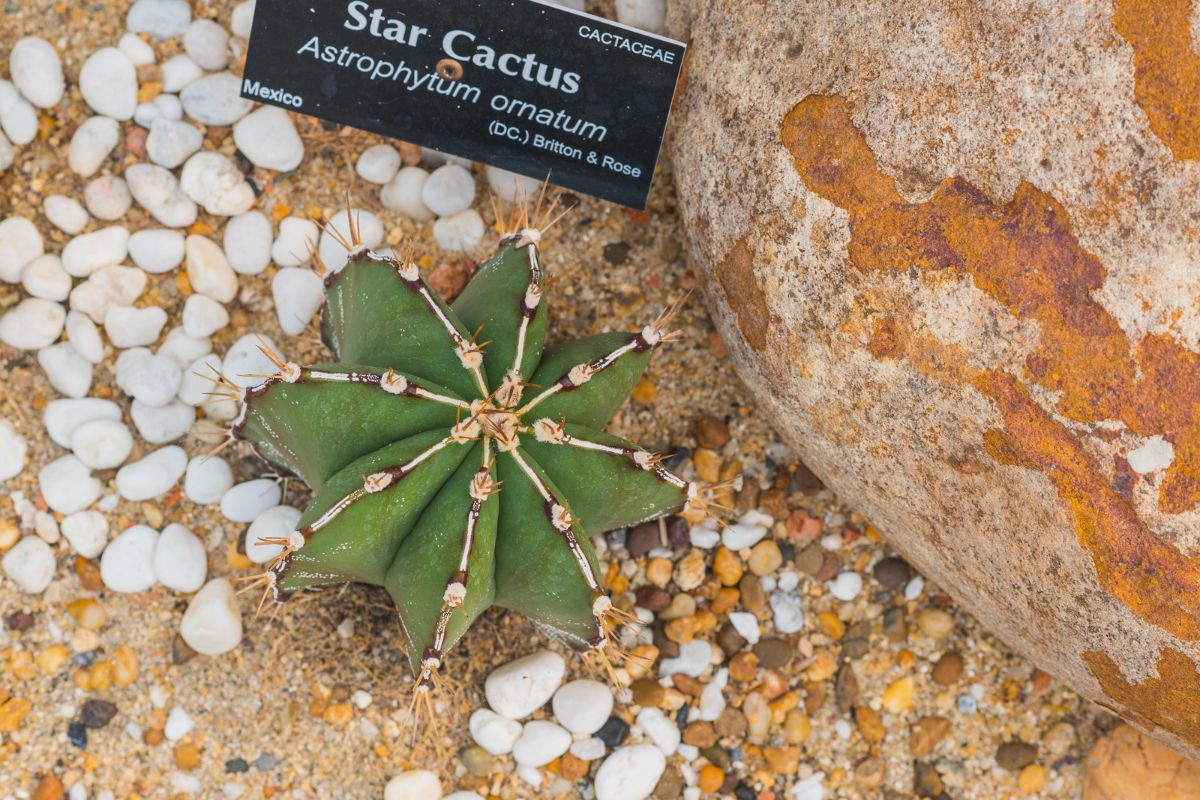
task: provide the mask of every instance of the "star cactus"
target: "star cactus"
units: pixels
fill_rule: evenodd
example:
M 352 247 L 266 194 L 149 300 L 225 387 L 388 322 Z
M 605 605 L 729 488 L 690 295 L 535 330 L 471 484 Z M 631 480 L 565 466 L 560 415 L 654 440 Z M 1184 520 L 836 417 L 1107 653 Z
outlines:
M 263 543 L 283 549 L 262 577 L 279 599 L 296 590 L 351 581 L 385 586 L 396 604 L 418 690 L 429 688 L 445 654 L 483 611 L 493 604 L 518 611 L 576 650 L 601 650 L 616 612 L 602 585 L 590 536 L 683 509 L 702 510 L 710 503 L 713 488 L 682 480 L 665 469 L 659 457 L 603 430 L 641 377 L 652 351 L 669 338 L 670 310 L 638 332 L 599 334 L 547 347 L 539 230 L 524 213 L 452 305 L 445 303 L 421 276 L 415 262 L 372 252 L 359 244 L 352 225 L 345 268 L 327 274 L 321 333 L 335 360 L 304 367 L 271 354 L 279 373 L 241 394 L 243 406 L 232 431 L 274 466 L 303 478 L 314 494 L 292 534 Z

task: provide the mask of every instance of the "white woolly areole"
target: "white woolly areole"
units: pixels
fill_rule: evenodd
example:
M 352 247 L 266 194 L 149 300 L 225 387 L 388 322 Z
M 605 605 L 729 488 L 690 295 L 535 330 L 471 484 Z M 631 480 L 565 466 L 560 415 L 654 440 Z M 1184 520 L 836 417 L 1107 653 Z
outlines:
M 564 441 L 565 435 L 562 426 L 548 418 L 543 418 L 536 421 L 533 427 L 535 438 L 538 442 L 546 443 L 559 444 Z
M 482 351 L 475 347 L 460 345 L 457 351 L 460 361 L 465 368 L 470 369 L 478 368 L 482 364 L 483 356 Z
M 408 389 L 408 382 L 405 377 L 397 373 L 393 369 L 388 369 L 381 378 L 380 385 L 383 390 L 389 393 L 397 395 L 403 394 Z
M 462 444 L 478 438 L 482 427 L 476 418 L 473 416 L 461 421 L 452 427 L 450 436 L 455 443 Z
M 299 531 L 293 531 L 287 538 L 287 543 L 289 548 L 294 551 L 302 548 L 306 542 L 303 534 Z
M 658 344 L 661 340 L 661 334 L 654 325 L 647 325 L 642 329 L 641 336 L 644 341 L 649 345 L 653 346 Z
M 524 302 L 526 307 L 530 309 L 536 308 L 539 304 L 542 292 L 540 287 L 536 284 L 531 284 L 527 289 L 524 296 Z
M 611 598 L 607 595 L 600 595 L 595 600 L 592 607 L 593 615 L 599 617 L 603 616 L 609 612 L 612 608 L 612 603 Z
M 551 506 L 551 520 L 554 527 L 562 532 L 566 532 L 570 530 L 572 522 L 569 511 L 564 507 L 556 503 Z
M 649 470 L 652 465 L 652 455 L 646 451 L 635 451 L 633 454 L 633 462 L 639 467 L 644 470 Z
M 392 484 L 394 478 L 389 472 L 376 472 L 365 477 L 363 483 L 364 490 L 369 493 L 376 493 L 385 489 Z
M 293 362 L 286 362 L 281 369 L 280 377 L 287 383 L 294 383 L 298 381 L 302 374 L 301 366 Z
M 454 607 L 460 606 L 466 598 L 467 589 L 463 583 L 456 581 L 451 583 L 447 586 L 443 596 L 443 601 Z
M 421 665 L 424 670 L 437 670 L 440 666 L 441 662 L 440 658 L 433 657 L 429 657 L 422 660 Z
M 419 270 L 416 262 L 409 262 L 397 265 L 397 270 L 401 278 L 407 281 L 416 281 L 419 277 Z
M 583 384 L 590 380 L 593 374 L 592 369 L 589 364 L 581 364 L 572 368 L 568 374 L 568 378 L 573 385 L 578 386 Z
M 518 232 L 518 240 L 515 246 L 518 248 L 526 246 L 530 244 L 536 244 L 540 243 L 542 232 L 536 228 L 525 228 Z
M 476 473 L 472 480 L 469 493 L 473 499 L 482 501 L 486 499 L 492 491 L 494 486 L 490 473 L 485 467 Z

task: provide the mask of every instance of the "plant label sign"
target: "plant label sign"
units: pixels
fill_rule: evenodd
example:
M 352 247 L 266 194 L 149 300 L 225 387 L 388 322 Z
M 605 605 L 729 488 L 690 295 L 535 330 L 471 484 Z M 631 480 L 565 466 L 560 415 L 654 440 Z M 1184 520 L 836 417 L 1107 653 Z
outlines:
M 557 185 L 637 208 L 644 208 L 686 48 L 682 43 L 538 0 L 258 0 L 241 89 L 243 97 L 422 145 L 538 179 L 549 177 Z

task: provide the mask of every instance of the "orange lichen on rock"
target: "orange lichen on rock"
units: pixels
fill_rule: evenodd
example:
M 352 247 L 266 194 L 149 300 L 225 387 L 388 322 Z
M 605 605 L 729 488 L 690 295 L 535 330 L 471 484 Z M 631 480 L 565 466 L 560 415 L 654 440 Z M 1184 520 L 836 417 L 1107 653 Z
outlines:
M 1112 20 L 1118 32 L 1130 45 L 1134 53 L 1134 98 L 1148 118 L 1150 128 L 1178 159 L 1200 159 L 1200 52 L 1196 51 L 1189 19 L 1190 0 L 1116 0 Z
M 744 239 L 735 243 L 721 263 L 716 267 L 716 273 L 729 304 L 736 314 L 739 330 L 751 347 L 760 351 L 765 348 L 767 331 L 771 321 L 771 317 L 763 291 L 757 282 L 754 270 L 754 252 Z
M 1128 714 L 1148 727 L 1158 726 L 1173 733 L 1194 746 L 1200 747 L 1200 675 L 1193 660 L 1183 652 L 1165 646 L 1160 652 L 1156 668 L 1158 674 L 1140 682 L 1131 682 L 1124 676 L 1116 663 L 1107 654 L 1094 651 L 1084 652 L 1083 658 L 1107 695 L 1122 705 Z

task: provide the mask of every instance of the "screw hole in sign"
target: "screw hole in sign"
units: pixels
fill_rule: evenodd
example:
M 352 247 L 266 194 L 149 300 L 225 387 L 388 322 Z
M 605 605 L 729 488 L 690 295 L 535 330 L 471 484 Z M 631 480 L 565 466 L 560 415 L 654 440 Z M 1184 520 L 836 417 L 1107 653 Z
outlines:
M 443 58 L 437 64 L 435 69 L 438 75 L 445 80 L 450 81 L 457 81 L 463 76 L 463 68 L 460 62 L 452 58 Z

